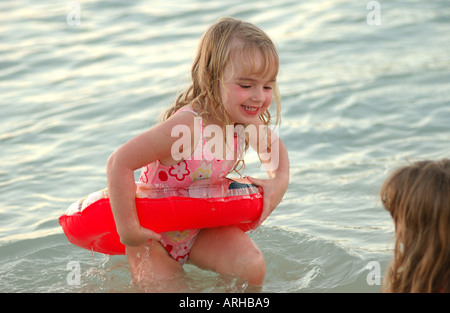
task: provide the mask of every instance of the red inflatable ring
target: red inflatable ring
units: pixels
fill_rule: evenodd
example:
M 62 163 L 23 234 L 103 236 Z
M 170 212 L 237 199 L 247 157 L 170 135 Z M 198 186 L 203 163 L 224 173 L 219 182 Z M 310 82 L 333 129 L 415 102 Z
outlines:
M 178 230 L 197 229 L 229 225 L 237 225 L 244 231 L 250 230 L 252 222 L 260 217 L 262 210 L 262 188 L 248 183 L 242 183 L 242 180 L 222 179 L 209 179 L 197 180 L 189 186 L 173 188 L 153 188 L 137 182 L 136 203 L 137 213 L 142 226 L 158 233 Z M 59 222 L 65 234 L 70 242 L 77 246 L 97 252 L 113 255 L 125 253 L 125 247 L 120 241 L 110 206 L 108 190 L 104 189 L 91 194 L 71 205 L 63 216 L 59 217 Z

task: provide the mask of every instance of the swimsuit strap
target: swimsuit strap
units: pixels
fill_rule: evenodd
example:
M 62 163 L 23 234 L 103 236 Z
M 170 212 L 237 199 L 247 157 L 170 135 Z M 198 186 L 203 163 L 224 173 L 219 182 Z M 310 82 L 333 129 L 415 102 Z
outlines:
M 176 113 L 181 112 L 187 111 L 192 113 L 196 115 L 197 115 L 199 114 L 192 109 L 186 106 L 184 107 L 183 107 L 176 112 Z
M 176 114 L 180 112 L 186 112 L 184 111 L 192 113 L 196 116 L 198 116 L 198 113 L 193 110 L 193 109 L 186 106 L 185 106 L 181 108 L 177 111 L 174 113 Z M 202 118 L 200 121 L 200 125 L 202 128 L 202 130 L 205 126 L 205 123 Z

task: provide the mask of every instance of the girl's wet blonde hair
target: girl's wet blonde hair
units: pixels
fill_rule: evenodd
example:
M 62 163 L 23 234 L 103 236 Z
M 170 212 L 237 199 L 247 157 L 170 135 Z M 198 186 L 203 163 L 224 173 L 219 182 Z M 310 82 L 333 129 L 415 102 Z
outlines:
M 393 172 L 389 178 L 385 181 L 381 189 L 381 199 L 384 206 L 393 218 L 396 230 L 396 239 L 393 260 L 388 269 L 383 284 L 383 291 L 388 292 L 450 292 L 450 159 L 444 159 L 439 161 L 420 161 L 400 168 Z
M 278 73 L 279 63 L 278 53 L 271 39 L 261 29 L 250 23 L 227 17 L 220 19 L 207 30 L 201 38 L 191 71 L 192 82 L 188 88 L 178 96 L 172 107 L 164 113 L 163 120 L 167 119 L 184 106 L 191 104 L 193 108 L 203 119 L 210 118 L 211 120 L 222 121 L 224 127 L 231 124 L 229 117 L 224 108 L 220 94 L 220 85 L 223 81 L 223 76 L 227 65 L 236 66 L 231 63 L 233 54 L 238 56 L 242 63 L 244 73 L 257 75 L 263 77 L 270 77 L 270 80 L 275 80 Z M 273 93 L 273 98 L 276 104 L 276 120 L 275 124 L 279 124 L 281 108 L 280 96 L 276 82 L 272 85 Z M 272 117 L 268 109 L 259 116 L 263 126 L 271 123 Z M 237 173 L 243 166 L 243 159 L 235 165 L 234 169 Z M 253 56 L 259 52 L 261 62 L 257 64 Z M 249 147 L 247 141 L 244 149 Z

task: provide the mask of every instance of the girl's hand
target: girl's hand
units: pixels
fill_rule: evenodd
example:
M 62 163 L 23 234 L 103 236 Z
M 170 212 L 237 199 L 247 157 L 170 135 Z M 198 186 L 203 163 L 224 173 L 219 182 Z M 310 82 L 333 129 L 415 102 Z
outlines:
M 260 226 L 278 205 L 281 201 L 287 189 L 287 183 L 281 180 L 275 178 L 271 179 L 258 179 L 250 177 L 246 178 L 252 183 L 263 188 L 264 193 L 263 196 L 263 207 L 261 216 L 259 220 L 252 225 L 254 229 Z
M 140 246 L 153 239 L 158 241 L 161 240 L 161 236 L 158 234 L 149 229 L 145 228 L 141 226 L 138 226 L 138 227 L 132 230 L 122 231 L 118 234 L 120 234 L 120 239 L 121 243 L 127 246 L 131 247 Z

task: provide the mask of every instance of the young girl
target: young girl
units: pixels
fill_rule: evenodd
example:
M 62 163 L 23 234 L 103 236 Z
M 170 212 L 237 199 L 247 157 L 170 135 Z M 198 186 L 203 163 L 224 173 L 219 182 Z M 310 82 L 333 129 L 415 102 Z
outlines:
M 383 185 L 381 191 L 381 199 L 385 208 L 390 212 L 395 224 L 396 240 L 393 261 L 388 269 L 383 284 L 383 291 L 388 292 L 450 292 L 450 175 L 450 159 L 444 159 L 440 161 L 422 161 L 400 168 L 393 172 Z
M 248 235 L 234 226 L 188 230 L 159 234 L 140 226 L 136 213 L 134 171 L 143 167 L 139 181 L 154 186 L 185 185 L 201 178 L 218 178 L 243 168 L 237 149 L 230 149 L 230 141 L 235 147 L 251 145 L 257 152 L 269 175 L 268 179 L 248 178 L 252 183 L 264 187 L 263 212 L 255 228 L 265 220 L 280 202 L 288 186 L 289 174 L 288 156 L 285 146 L 276 134 L 259 125 L 268 125 L 272 118 L 268 110 L 275 97 L 278 123 L 280 104 L 276 83 L 278 68 L 278 55 L 273 43 L 263 31 L 251 24 L 231 18 L 222 18 L 208 29 L 201 39 L 191 72 L 192 82 L 189 88 L 178 97 L 174 105 L 166 112 L 163 122 L 126 143 L 111 155 L 107 164 L 107 176 L 111 205 L 120 239 L 125 245 L 133 280 L 141 282 L 178 282 L 183 273 L 182 265 L 187 262 L 218 273 L 227 278 L 236 277 L 254 286 L 262 286 L 265 274 L 265 262 L 262 254 Z M 204 129 L 209 125 L 216 125 L 224 130 L 223 149 L 210 150 L 207 142 L 212 138 L 194 129 Z M 243 140 L 235 136 L 231 138 L 225 130 L 227 125 L 246 127 L 253 124 L 258 140 Z M 174 149 L 174 143 L 180 138 L 171 136 L 173 129 L 181 125 L 189 127 L 191 136 L 190 145 Z M 223 156 L 216 156 L 219 150 L 223 150 Z M 267 159 L 267 152 L 274 157 Z M 179 155 L 185 156 L 180 162 Z M 215 158 L 210 157 L 215 151 Z

